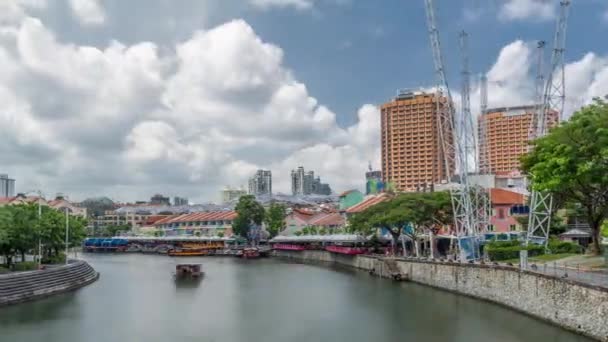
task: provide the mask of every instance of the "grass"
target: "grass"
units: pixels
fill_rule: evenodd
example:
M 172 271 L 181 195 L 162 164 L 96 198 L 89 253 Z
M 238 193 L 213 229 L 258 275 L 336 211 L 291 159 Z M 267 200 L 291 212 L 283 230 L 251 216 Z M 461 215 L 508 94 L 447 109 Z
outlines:
M 560 253 L 556 254 L 545 254 L 533 257 L 529 257 L 528 260 L 530 262 L 536 262 L 545 263 L 565 258 L 577 255 L 578 254 L 570 253 Z M 515 264 L 519 263 L 519 258 L 515 259 L 510 259 L 499 262 L 505 263 L 509 263 L 508 262 Z

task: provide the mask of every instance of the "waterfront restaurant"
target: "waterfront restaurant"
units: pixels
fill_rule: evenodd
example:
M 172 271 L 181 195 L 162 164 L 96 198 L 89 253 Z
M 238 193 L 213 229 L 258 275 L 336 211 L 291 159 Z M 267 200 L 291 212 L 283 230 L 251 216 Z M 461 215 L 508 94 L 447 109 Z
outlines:
M 172 215 L 162 219 L 154 223 L 154 227 L 165 232 L 165 236 L 186 236 L 190 235 L 205 236 L 217 236 L 221 233 L 222 235 L 227 237 L 232 236 L 232 224 L 237 215 L 236 211 L 213 211 L 211 212 L 201 212 Z

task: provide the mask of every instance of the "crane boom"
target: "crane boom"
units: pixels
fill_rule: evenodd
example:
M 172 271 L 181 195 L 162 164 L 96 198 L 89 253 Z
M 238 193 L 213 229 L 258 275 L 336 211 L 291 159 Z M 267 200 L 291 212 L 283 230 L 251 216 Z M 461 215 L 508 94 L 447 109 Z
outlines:
M 472 204 L 467 172 L 468 168 L 464 142 L 459 134 L 463 131 L 456 127 L 455 113 L 451 93 L 448 85 L 437 26 L 434 4 L 434 0 L 425 0 L 426 17 L 432 52 L 435 72 L 437 81 L 435 96 L 437 111 L 438 131 L 441 143 L 445 172 L 448 183 L 452 177 L 452 166 L 456 166 L 459 171 L 459 186 L 450 188 L 456 234 L 459 240 L 466 236 L 472 236 L 476 235 L 473 219 L 475 215 Z
M 544 136 L 547 131 L 547 123 L 548 117 L 551 111 L 558 110 L 560 117 L 563 117 L 565 94 L 564 54 L 566 38 L 567 22 L 569 12 L 570 0 L 562 0 L 560 3 L 560 14 L 557 23 L 554 37 L 550 68 L 544 88 L 542 104 L 537 112 L 536 125 L 534 134 L 534 138 L 539 138 Z M 528 228 L 526 243 L 535 242 L 542 242 L 547 246 L 549 238 L 550 225 L 553 206 L 553 198 L 550 193 L 543 193 L 533 190 L 531 195 Z

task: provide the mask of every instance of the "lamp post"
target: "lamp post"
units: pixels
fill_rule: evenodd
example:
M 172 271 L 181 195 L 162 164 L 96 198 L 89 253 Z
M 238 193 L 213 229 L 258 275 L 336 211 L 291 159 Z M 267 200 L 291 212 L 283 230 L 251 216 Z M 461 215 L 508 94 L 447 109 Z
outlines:
M 68 240 L 69 234 L 69 216 L 68 212 L 69 208 L 66 207 L 65 210 L 65 217 L 66 221 L 65 222 L 66 224 L 65 229 L 66 227 L 65 234 L 65 263 L 67 266 L 68 262 L 68 258 L 69 244 Z
M 41 202 L 44 196 L 42 192 L 39 190 L 33 190 L 28 192 L 25 194 L 33 193 L 37 193 L 39 197 L 37 203 L 38 201 L 38 217 L 39 229 L 40 231 L 42 209 L 41 208 Z M 41 265 L 42 255 L 42 251 L 41 234 L 39 230 L 38 233 L 38 253 L 37 258 L 38 263 L 38 267 L 39 269 Z

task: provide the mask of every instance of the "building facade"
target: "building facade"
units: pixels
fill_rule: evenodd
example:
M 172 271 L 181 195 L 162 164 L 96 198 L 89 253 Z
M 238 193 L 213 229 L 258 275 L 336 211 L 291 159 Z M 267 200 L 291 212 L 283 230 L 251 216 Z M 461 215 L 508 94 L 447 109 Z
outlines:
M 175 196 L 174 198 L 173 205 L 176 206 L 185 206 L 189 204 L 189 202 L 188 198 L 184 198 Z
M 529 208 L 526 204 L 526 199 L 523 194 L 504 189 L 494 188 L 490 190 L 490 196 L 492 207 L 492 215 L 490 219 L 490 225 L 487 229 L 491 232 L 498 232 L 521 231 L 526 230 L 516 218 L 520 217 L 529 215 Z
M 0 174 L 0 197 L 12 197 L 14 196 L 15 188 L 15 180 L 10 178 L 9 178 L 7 174 Z
M 221 194 L 222 203 L 226 203 L 234 201 L 236 201 L 242 196 L 248 194 L 246 193 L 248 192 L 243 189 L 235 189 L 227 188 L 223 190 L 222 190 L 220 196 Z
M 218 211 L 214 212 L 197 212 L 193 213 L 172 215 L 157 221 L 153 225 L 158 229 L 163 230 L 166 236 L 185 235 L 215 236 L 222 235 L 226 237 L 233 236 L 232 226 L 233 222 L 237 215 L 236 211 Z
M 292 195 L 309 195 L 313 194 L 326 195 L 331 195 L 331 187 L 326 183 L 322 183 L 320 177 L 315 177 L 314 171 L 305 172 L 304 168 L 301 166 L 296 169 L 297 170 L 292 170 L 291 173 Z
M 249 194 L 254 195 L 272 195 L 272 174 L 270 170 L 260 170 L 255 171 L 257 172 L 249 179 Z
M 414 191 L 422 184 L 441 183 L 448 180 L 454 169 L 453 162 L 446 166 L 444 159 L 442 144 L 438 129 L 437 106 L 435 94 L 422 92 L 405 91 L 400 93 L 395 99 L 381 106 L 381 143 L 382 175 L 384 184 L 390 184 L 397 191 Z M 444 132 L 445 139 L 453 139 L 452 132 Z M 440 110 L 444 105 L 446 99 L 442 97 L 439 104 Z
M 481 168 L 480 173 L 490 173 L 494 174 L 507 173 L 520 170 L 520 157 L 528 151 L 530 130 L 532 120 L 536 107 L 534 106 L 521 106 L 517 107 L 489 109 L 482 115 L 478 119 L 479 152 L 487 161 Z M 558 124 L 559 117 L 557 112 L 551 111 L 547 118 L 547 127 L 552 128 Z M 485 139 L 482 139 L 483 129 L 484 125 L 486 132 Z
M 152 196 L 149 203 L 153 205 L 165 205 L 169 206 L 170 204 L 170 198 L 168 197 L 166 197 L 160 194 L 154 194 L 156 195 Z

